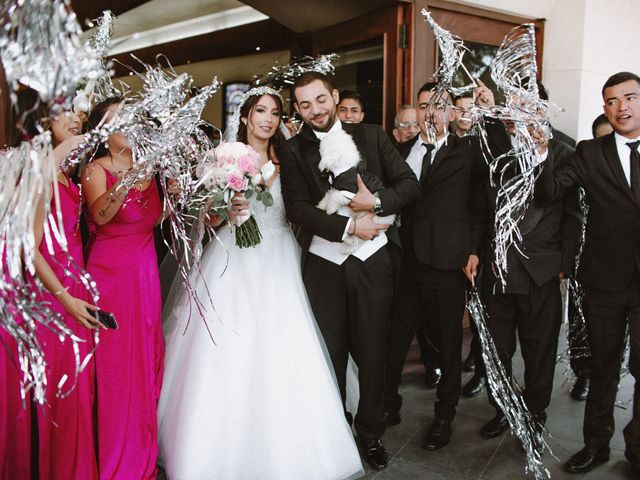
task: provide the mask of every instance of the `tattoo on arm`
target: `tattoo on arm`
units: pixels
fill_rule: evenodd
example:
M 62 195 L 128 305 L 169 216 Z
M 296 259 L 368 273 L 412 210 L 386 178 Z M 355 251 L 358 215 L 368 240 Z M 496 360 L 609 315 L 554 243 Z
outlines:
M 101 217 L 107 216 L 106 215 L 110 209 L 116 202 L 117 201 L 115 192 L 115 188 L 109 192 L 108 197 L 108 204 L 104 206 L 105 207 L 98 212 Z

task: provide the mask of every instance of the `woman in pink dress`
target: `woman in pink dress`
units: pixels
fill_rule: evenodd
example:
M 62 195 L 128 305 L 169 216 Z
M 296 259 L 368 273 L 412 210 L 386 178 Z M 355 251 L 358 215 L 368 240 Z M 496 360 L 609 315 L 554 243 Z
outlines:
M 47 376 L 46 405 L 37 409 L 38 449 L 39 478 L 52 480 L 97 479 L 98 475 L 95 447 L 93 422 L 94 416 L 94 371 L 92 362 L 88 363 L 78 377 L 75 387 L 71 390 L 76 370 L 75 354 L 69 341 L 61 342 L 54 332 L 42 326 L 36 331 L 47 361 Z M 43 236 L 44 214 L 43 203 L 37 208 L 34 231 L 36 244 L 40 246 L 35 259 L 36 274 L 46 289 L 41 295 L 41 300 L 48 303 L 51 309 L 61 314 L 66 324 L 83 343 L 79 343 L 81 363 L 93 348 L 93 331 L 98 325 L 92 312 L 97 308 L 88 303 L 89 294 L 77 278 L 70 277 L 65 272 L 84 268 L 82 241 L 79 226 L 81 196 L 78 188 L 64 172 L 60 170 L 57 180 L 59 195 L 58 206 L 54 197 L 42 201 L 51 201 L 51 210 L 60 209 L 68 253 L 64 251 L 54 237 L 51 253 Z M 58 167 L 69 151 L 81 142 L 79 117 L 70 111 L 51 119 L 55 159 Z M 58 383 L 65 374 L 68 378 L 61 388 L 62 392 L 71 391 L 63 398 L 57 398 Z
M 12 336 L 0 327 L 0 480 L 10 480 L 18 478 L 31 478 L 31 407 L 30 398 L 21 399 L 20 384 L 22 375 L 18 361 L 18 345 Z M 2 107 L 7 116 L 5 120 L 7 147 L 17 147 L 24 141 L 38 133 L 37 123 L 39 118 L 46 116 L 46 108 L 38 108 L 38 93 L 34 90 L 28 88 L 18 93 L 18 104 L 15 108 L 8 100 L 8 95 L 2 95 L 7 101 Z M 5 253 L 0 251 L 1 262 L 6 265 Z M 23 118 L 19 112 L 32 112 Z M 0 145 L 0 149 L 4 149 L 5 145 Z
M 118 187 L 124 174 L 132 168 L 132 152 L 123 134 L 113 134 L 82 174 L 82 183 L 85 194 L 87 208 L 95 237 L 88 253 L 87 270 L 92 276 L 100 293 L 99 306 L 101 310 L 113 313 L 119 326 L 118 330 L 102 330 L 99 345 L 95 356 L 97 392 L 97 431 L 100 479 L 147 479 L 156 477 L 156 460 L 158 451 L 156 410 L 162 379 L 163 355 L 163 340 L 161 326 L 161 297 L 153 230 L 162 216 L 162 204 L 154 179 L 149 179 L 136 185 L 128 191 Z M 117 110 L 121 99 L 109 99 L 94 107 L 88 123 L 93 127 Z

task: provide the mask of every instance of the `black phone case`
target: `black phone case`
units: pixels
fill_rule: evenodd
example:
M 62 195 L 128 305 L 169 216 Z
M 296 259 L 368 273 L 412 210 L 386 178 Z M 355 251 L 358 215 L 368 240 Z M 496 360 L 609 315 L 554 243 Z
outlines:
M 118 325 L 114 316 L 113 313 L 99 310 L 97 312 L 97 319 L 101 324 L 107 328 L 116 330 L 118 329 Z

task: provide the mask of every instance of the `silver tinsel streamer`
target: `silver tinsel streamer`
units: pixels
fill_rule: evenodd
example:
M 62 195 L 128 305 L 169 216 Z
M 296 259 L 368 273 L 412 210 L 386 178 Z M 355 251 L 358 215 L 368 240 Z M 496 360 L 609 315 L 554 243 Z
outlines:
M 339 55 L 331 53 L 316 58 L 305 56 L 297 59 L 286 65 L 281 65 L 275 64 L 271 67 L 270 71 L 263 75 L 254 77 L 253 84 L 256 86 L 265 85 L 269 85 L 275 88 L 281 88 L 287 85 L 292 85 L 296 79 L 304 73 L 311 71 L 315 71 L 327 75 L 333 74 L 335 68 L 333 64 Z
M 434 76 L 438 83 L 435 96 L 439 99 L 443 93 L 447 91 L 456 96 L 475 89 L 477 86 L 476 82 L 466 69 L 462 63 L 464 55 L 468 50 L 464 45 L 463 40 L 443 28 L 434 21 L 430 13 L 426 9 L 422 9 L 421 13 L 425 21 L 432 29 L 441 53 L 441 60 L 439 63 L 437 71 Z M 462 67 L 472 81 L 470 85 L 463 87 L 455 88 L 452 86 L 454 77 L 459 68 Z
M 514 390 L 511 381 L 507 376 L 486 323 L 486 316 L 477 287 L 471 289 L 467 307 L 473 320 L 477 324 L 483 359 L 486 367 L 489 386 L 496 401 L 508 420 L 511 430 L 520 440 L 526 455 L 526 470 L 532 472 L 537 479 L 551 476 L 540 458 L 544 448 L 550 449 L 543 438 L 544 429 L 532 417 L 519 391 Z M 509 215 L 497 226 L 504 237 L 503 227 L 515 228 L 511 233 L 518 237 L 517 223 L 526 210 L 528 199 L 532 191 L 523 188 L 523 182 L 515 178 L 504 175 L 506 169 L 514 167 L 514 162 L 530 170 L 538 164 L 530 159 L 531 152 L 535 152 L 535 145 L 533 141 L 527 143 L 527 137 L 532 140 L 525 123 L 521 122 L 520 105 L 516 111 L 515 102 L 502 107 L 494 107 L 490 109 L 475 107 L 473 111 L 474 123 L 477 123 L 485 144 L 488 145 L 487 136 L 482 120 L 485 115 L 503 120 L 515 118 L 519 120 L 516 130 L 515 150 L 497 159 L 487 158 L 487 162 L 492 166 L 492 177 L 497 171 L 501 180 L 501 190 L 496 211 L 496 222 L 500 222 L 499 218 Z M 453 77 L 461 65 L 465 49 L 461 40 L 442 28 L 434 22 L 429 13 L 423 10 L 424 19 L 433 29 L 444 58 L 437 72 L 438 87 L 428 103 L 435 104 L 442 101 L 442 97 L 450 88 Z M 516 206 L 525 203 L 524 211 L 518 210 L 516 217 L 512 216 Z M 503 43 L 502 48 L 507 51 L 511 48 L 509 43 Z M 515 159 L 505 165 L 505 160 L 515 154 Z M 503 254 L 506 262 L 506 246 Z M 504 52 L 502 58 L 508 58 Z
M 542 454 L 545 448 L 551 450 L 543 437 L 544 428 L 533 419 L 519 390 L 515 390 L 500 361 L 494 342 L 487 326 L 486 315 L 478 290 L 475 286 L 470 290 L 467 307 L 471 317 L 476 325 L 481 346 L 483 360 L 486 366 L 487 381 L 493 397 L 508 421 L 511 432 L 517 436 L 521 443 L 525 453 L 526 459 L 525 471 L 530 471 L 537 479 L 550 478 L 550 473 L 542 461 Z
M 580 238 L 578 250 L 575 259 L 575 267 L 573 272 L 566 282 L 568 300 L 573 308 L 572 314 L 574 322 L 567 322 L 567 346 L 562 352 L 557 355 L 557 362 L 564 361 L 567 363 L 564 372 L 566 376 L 569 372 L 571 359 L 589 357 L 590 353 L 585 320 L 582 304 L 584 293 L 582 287 L 577 280 L 577 274 L 586 237 L 586 223 L 582 223 L 580 231 Z M 579 192 L 580 207 L 582 215 L 586 220 L 588 213 L 588 207 L 584 190 L 580 187 Z
M 106 61 L 111 45 L 111 38 L 113 34 L 115 16 L 108 10 L 103 12 L 102 16 L 95 21 L 96 25 L 89 41 L 89 44 L 93 51 L 95 56 L 100 59 L 103 69 L 102 74 L 97 76 L 95 79 L 88 80 L 84 93 L 91 104 L 95 105 L 108 98 L 119 96 L 123 96 L 123 92 L 115 87 L 111 78 L 111 65 Z
M 508 248 L 517 247 L 521 239 L 518 224 L 523 219 L 533 194 L 535 181 L 541 170 L 540 166 L 544 161 L 537 149 L 537 142 L 533 135 L 537 131 L 549 139 L 551 135 L 549 117 L 560 109 L 549 102 L 540 99 L 536 81 L 537 72 L 535 38 L 535 27 L 532 23 L 513 28 L 503 41 L 491 65 L 492 78 L 498 87 L 508 95 L 505 105 L 486 108 L 477 106 L 472 109 L 474 120 L 480 127 L 480 136 L 485 146 L 485 153 L 490 151 L 488 139 L 483 123 L 485 116 L 513 124 L 512 149 L 496 158 L 486 158 L 490 168 L 492 184 L 498 179 L 498 190 L 496 207 L 494 249 L 496 269 L 496 274 L 504 287 L 506 281 Z
M 98 78 L 104 71 L 102 63 L 93 50 L 81 41 L 81 30 L 74 13 L 71 9 L 69 0 L 8 0 L 0 8 L 0 55 L 8 83 L 14 92 L 20 88 L 20 84 L 29 86 L 38 92 L 41 99 L 49 104 L 53 115 L 71 109 L 71 102 L 78 83 L 84 79 L 92 80 Z

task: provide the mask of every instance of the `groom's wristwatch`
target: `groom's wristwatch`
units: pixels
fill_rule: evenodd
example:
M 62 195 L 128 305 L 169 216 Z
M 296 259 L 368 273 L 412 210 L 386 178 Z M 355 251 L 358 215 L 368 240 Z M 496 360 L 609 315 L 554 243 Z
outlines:
M 377 192 L 373 194 L 374 196 L 374 205 L 372 209 L 373 213 L 378 214 L 382 213 L 382 206 L 381 201 Z

